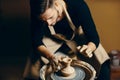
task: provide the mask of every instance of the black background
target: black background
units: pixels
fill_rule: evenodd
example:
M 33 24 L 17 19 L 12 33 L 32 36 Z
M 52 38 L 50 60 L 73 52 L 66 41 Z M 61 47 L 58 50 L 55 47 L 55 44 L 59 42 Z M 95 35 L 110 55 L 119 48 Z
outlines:
M 17 80 L 22 76 L 24 69 L 27 57 L 31 51 L 31 46 L 30 29 L 30 15 L 29 4 L 29 0 L 0 0 L 0 80 Z

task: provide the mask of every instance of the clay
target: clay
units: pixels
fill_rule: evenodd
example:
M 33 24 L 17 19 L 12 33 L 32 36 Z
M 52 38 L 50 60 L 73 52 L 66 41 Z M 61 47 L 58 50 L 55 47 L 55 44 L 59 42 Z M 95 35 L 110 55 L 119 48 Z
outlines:
M 75 70 L 71 65 L 72 59 L 68 57 L 65 57 L 62 59 L 62 63 L 64 64 L 61 64 L 65 66 L 61 69 L 61 72 L 62 76 L 66 77 L 71 76 L 75 74 Z

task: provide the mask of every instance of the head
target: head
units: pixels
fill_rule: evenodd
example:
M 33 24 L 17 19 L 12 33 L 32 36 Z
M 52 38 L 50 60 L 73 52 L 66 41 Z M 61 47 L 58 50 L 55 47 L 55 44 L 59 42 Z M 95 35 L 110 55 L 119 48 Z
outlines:
M 37 3 L 33 5 L 37 7 L 36 10 L 39 15 L 39 18 L 48 23 L 49 26 L 52 26 L 56 24 L 56 22 L 60 21 L 62 18 L 63 14 L 63 10 L 62 6 L 59 2 L 59 0 L 39 0 L 38 2 L 40 3 L 35 2 Z

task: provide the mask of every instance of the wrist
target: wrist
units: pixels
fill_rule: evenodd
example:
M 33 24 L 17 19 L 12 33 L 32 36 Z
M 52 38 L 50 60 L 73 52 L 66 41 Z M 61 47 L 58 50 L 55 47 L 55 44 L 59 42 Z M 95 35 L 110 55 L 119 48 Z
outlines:
M 89 41 L 88 46 L 93 52 L 96 48 L 96 45 L 92 42 L 90 42 Z
M 49 54 L 48 56 L 47 54 L 47 58 L 50 60 L 54 58 L 54 55 L 53 54 Z

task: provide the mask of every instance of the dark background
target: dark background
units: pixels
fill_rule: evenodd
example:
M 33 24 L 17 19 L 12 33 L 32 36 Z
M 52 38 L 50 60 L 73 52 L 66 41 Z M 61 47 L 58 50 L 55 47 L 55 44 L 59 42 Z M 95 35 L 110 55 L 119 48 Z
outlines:
M 27 57 L 31 51 L 31 47 L 30 30 L 30 18 L 29 13 L 30 15 L 29 8 L 29 0 L 0 0 L 0 80 L 18 80 L 22 75 L 26 61 Z

